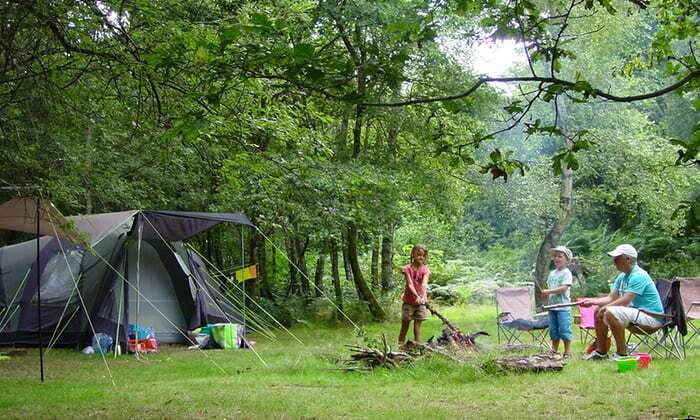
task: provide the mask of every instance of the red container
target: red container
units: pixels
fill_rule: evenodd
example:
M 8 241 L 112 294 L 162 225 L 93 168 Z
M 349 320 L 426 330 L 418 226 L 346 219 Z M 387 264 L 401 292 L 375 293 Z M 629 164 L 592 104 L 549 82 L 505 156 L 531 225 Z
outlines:
M 641 352 L 635 352 L 630 355 L 636 357 L 638 362 L 637 361 L 638 368 L 647 368 L 651 362 L 652 358 L 650 354 Z
M 146 339 L 141 339 L 137 341 L 136 339 L 128 339 L 128 351 L 133 353 L 134 352 L 148 353 L 157 352 L 158 348 L 158 344 L 155 338 L 150 338 Z

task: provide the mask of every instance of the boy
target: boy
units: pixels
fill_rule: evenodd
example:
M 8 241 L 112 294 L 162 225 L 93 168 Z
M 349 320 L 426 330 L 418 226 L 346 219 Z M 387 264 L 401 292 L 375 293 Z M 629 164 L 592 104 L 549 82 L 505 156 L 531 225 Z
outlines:
M 571 303 L 570 294 L 570 289 L 573 282 L 572 272 L 566 267 L 573 257 L 571 250 L 564 246 L 558 246 L 550 250 L 555 267 L 550 273 L 547 280 L 548 289 L 541 290 L 543 297 L 549 297 L 549 304 L 564 304 Z M 567 358 L 571 357 L 571 343 L 573 336 L 571 326 L 571 307 L 562 307 L 548 310 L 549 324 L 549 332 L 552 343 L 552 350 L 554 353 L 558 352 L 560 339 L 564 341 L 564 357 Z

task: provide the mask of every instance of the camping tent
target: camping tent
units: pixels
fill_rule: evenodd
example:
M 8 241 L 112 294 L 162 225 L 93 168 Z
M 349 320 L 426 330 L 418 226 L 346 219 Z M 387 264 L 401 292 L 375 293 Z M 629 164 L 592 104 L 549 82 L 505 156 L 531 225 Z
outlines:
M 40 329 L 37 315 L 37 284 L 30 279 L 36 278 L 37 263 L 35 259 L 36 240 L 0 248 L 0 345 L 39 345 L 39 331 L 44 330 L 43 344 L 83 346 L 89 343 L 94 333 L 105 333 L 113 337 L 125 348 L 129 323 L 152 327 L 161 343 L 186 342 L 185 331 L 210 323 L 240 321 L 241 315 L 225 298 L 217 282 L 213 281 L 201 257 L 181 242 L 222 222 L 254 227 L 244 214 L 161 211 L 128 211 L 123 212 L 71 217 L 67 218 L 88 240 L 90 247 L 76 245 L 56 235 L 41 238 L 39 259 L 42 320 Z

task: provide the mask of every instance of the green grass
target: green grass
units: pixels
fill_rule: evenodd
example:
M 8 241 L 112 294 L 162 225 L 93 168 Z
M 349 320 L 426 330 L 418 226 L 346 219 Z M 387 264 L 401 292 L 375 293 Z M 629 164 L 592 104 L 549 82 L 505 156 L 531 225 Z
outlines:
M 325 418 L 338 417 L 361 418 L 485 418 L 579 417 L 589 419 L 604 417 L 641 418 L 683 418 L 689 415 L 700 415 L 700 351 L 694 349 L 684 361 L 654 359 L 649 369 L 618 374 L 614 363 L 573 360 L 559 373 L 505 374 L 482 368 L 483 362 L 495 356 L 496 337 L 478 337 L 486 350 L 461 366 L 435 356 L 406 369 L 348 373 L 337 371 L 336 359 L 349 355 L 344 346 L 358 340 L 350 327 L 309 325 L 296 326 L 293 331 L 306 345 L 300 344 L 281 333 L 277 343 L 256 337 L 258 351 L 267 363 L 266 368 L 251 351 L 189 351 L 181 347 L 165 347 L 157 354 L 145 357 L 123 356 L 108 359 L 115 385 L 111 381 L 101 358 L 66 349 L 54 349 L 46 356 L 46 383 L 39 384 L 38 351 L 31 349 L 24 355 L 0 362 L 0 418 L 74 417 L 117 418 L 153 417 L 158 418 Z M 452 307 L 442 311 L 449 319 L 466 330 L 486 330 L 495 334 L 494 307 Z M 364 325 L 370 336 L 375 337 L 384 332 L 393 343 L 398 333 L 398 322 Z M 425 338 L 439 332 L 440 322 L 432 317 L 425 325 Z M 575 350 L 580 351 L 582 347 L 577 338 Z

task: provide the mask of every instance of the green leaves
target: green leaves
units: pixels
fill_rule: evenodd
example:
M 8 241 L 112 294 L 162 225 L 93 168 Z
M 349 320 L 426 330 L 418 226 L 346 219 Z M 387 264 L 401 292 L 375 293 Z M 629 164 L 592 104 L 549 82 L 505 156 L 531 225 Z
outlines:
M 300 43 L 295 45 L 292 51 L 292 56 L 295 62 L 299 64 L 304 64 L 312 60 L 314 56 L 315 50 L 313 45 L 308 43 Z
M 525 109 L 522 106 L 522 100 L 513 100 L 506 106 L 503 109 L 507 112 L 511 114 L 516 114 L 521 112 Z
M 580 130 L 573 136 L 573 143 L 564 150 L 556 154 L 552 158 L 552 170 L 555 176 L 561 176 L 564 168 L 574 171 L 579 170 L 580 164 L 576 156 L 576 153 L 590 148 L 593 144 L 592 142 L 583 138 L 588 134 L 588 130 Z
M 493 179 L 503 178 L 506 183 L 508 179 L 516 170 L 524 177 L 527 166 L 518 160 L 512 159 L 513 151 L 508 151 L 502 152 L 500 149 L 496 148 L 489 154 L 490 162 L 482 166 L 480 170 L 482 174 L 490 173 Z
M 570 150 L 566 150 L 553 156 L 552 161 L 553 161 L 552 166 L 553 173 L 558 176 L 562 175 L 563 168 L 569 169 L 575 171 L 579 169 L 579 163 L 576 157 L 575 153 Z
M 682 217 L 684 224 L 684 228 L 687 234 L 696 234 L 700 233 L 700 195 L 697 195 L 694 199 L 682 201 L 676 210 L 673 215 L 674 218 L 678 217 Z
M 260 34 L 267 34 L 272 32 L 276 29 L 273 23 L 267 15 L 263 13 L 254 13 L 250 15 L 249 24 L 243 26 L 246 30 L 259 33 Z
M 613 5 L 611 1 L 612 0 L 586 0 L 584 5 L 586 9 L 593 9 L 596 2 L 597 3 L 601 5 L 605 8 L 607 12 L 611 14 L 615 14 L 616 10 Z
M 538 117 L 534 123 L 525 123 L 526 128 L 525 131 L 528 137 L 537 134 L 542 135 L 546 135 L 550 136 L 555 135 L 559 136 L 563 135 L 562 131 L 555 125 L 542 125 L 542 121 Z
M 241 29 L 239 25 L 224 25 L 219 28 L 219 37 L 220 45 L 222 50 L 228 45 L 237 41 L 241 34 Z
M 675 164 L 678 165 L 689 163 L 697 163 L 700 159 L 700 123 L 694 127 L 692 135 L 687 140 L 677 139 L 671 139 L 669 143 L 681 147 L 681 149 L 677 150 L 678 157 Z

